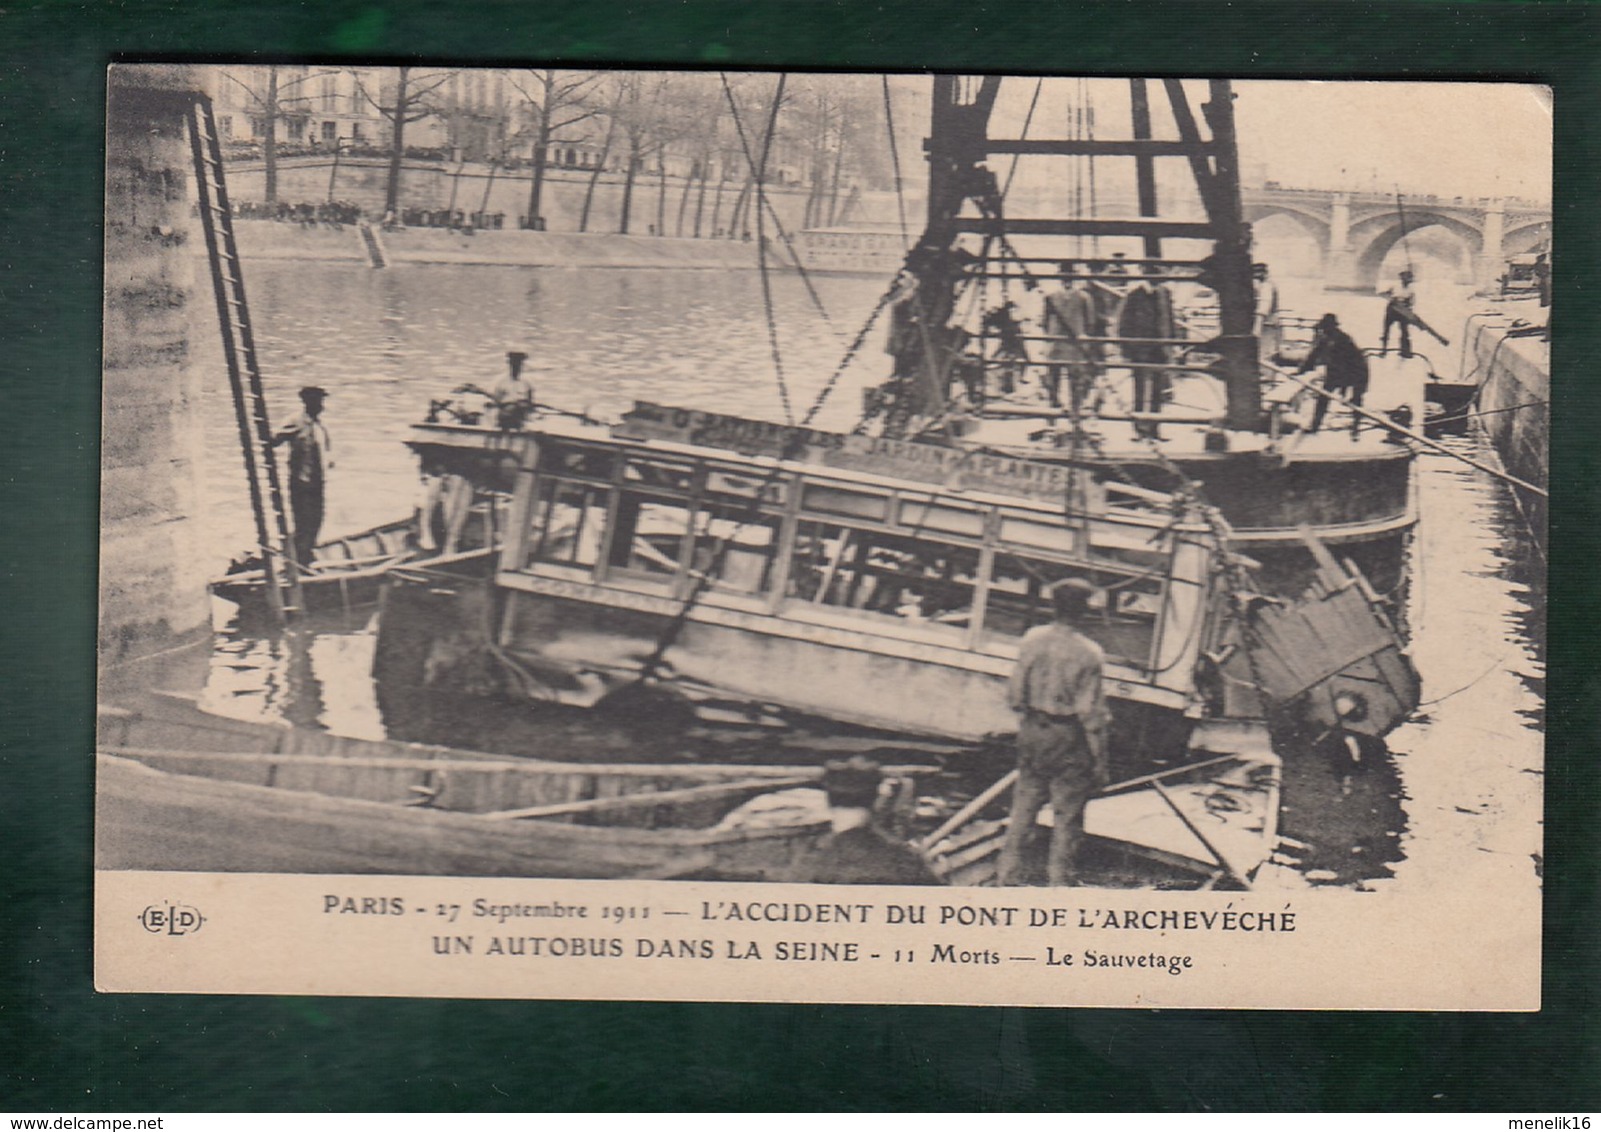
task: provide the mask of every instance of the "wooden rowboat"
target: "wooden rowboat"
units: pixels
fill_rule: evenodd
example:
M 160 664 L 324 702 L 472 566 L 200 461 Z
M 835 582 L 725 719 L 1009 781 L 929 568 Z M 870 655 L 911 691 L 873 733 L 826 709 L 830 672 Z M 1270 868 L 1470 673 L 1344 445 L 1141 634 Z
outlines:
M 383 579 L 396 565 L 413 564 L 465 573 L 487 568 L 499 545 L 469 541 L 469 548 L 446 554 L 421 549 L 416 541 L 416 520 L 407 518 L 324 542 L 315 547 L 313 563 L 301 570 L 301 586 L 306 612 L 353 608 L 376 603 Z M 210 583 L 211 593 L 250 609 L 264 600 L 265 576 L 259 558 L 249 559 Z
M 162 709 L 154 714 L 103 711 L 98 765 L 96 866 L 101 869 L 594 878 L 689 878 L 750 881 L 782 880 L 829 829 L 819 767 L 555 763 L 404 743 L 362 741 L 289 728 L 229 722 L 194 711 Z M 902 768 L 889 773 L 902 779 L 925 768 Z M 164 747 L 128 745 L 163 740 Z

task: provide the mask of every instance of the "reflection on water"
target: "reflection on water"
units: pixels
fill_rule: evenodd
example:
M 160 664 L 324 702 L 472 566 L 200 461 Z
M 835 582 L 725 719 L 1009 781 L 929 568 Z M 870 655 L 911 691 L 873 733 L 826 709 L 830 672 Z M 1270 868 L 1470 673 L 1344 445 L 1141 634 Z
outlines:
M 432 266 L 374 271 L 348 264 L 270 262 L 250 265 L 248 281 L 270 401 L 277 416 L 291 412 L 299 385 L 320 384 L 332 392 L 327 413 L 336 453 L 325 535 L 353 532 L 404 515 L 416 504 L 416 462 L 401 442 L 428 402 L 467 380 L 486 385 L 500 377 L 507 343 L 523 343 L 540 400 L 612 416 L 642 397 L 773 419 L 781 416 L 755 273 L 651 270 L 586 271 Z M 1534 884 L 1543 778 L 1543 566 L 1532 560 L 1508 491 L 1494 478 L 1442 456 L 1420 456 L 1420 523 L 1407 614 L 1427 703 L 1382 752 L 1316 752 L 1287 784 L 1285 827 L 1334 832 L 1304 848 L 1286 882 L 1384 885 L 1478 867 L 1510 871 Z M 230 716 L 287 719 L 365 738 L 402 737 L 559 757 L 586 749 L 613 751 L 628 738 L 582 716 L 546 712 L 533 724 L 527 707 L 410 702 L 386 716 L 370 676 L 374 640 L 369 613 L 312 624 L 276 642 L 227 631 L 220 635 L 205 704 Z M 882 290 L 881 279 L 837 277 L 816 281 L 833 321 L 819 319 L 798 279 L 781 275 L 775 282 L 786 381 L 801 412 L 828 377 Z M 212 389 L 207 431 L 209 511 L 215 567 L 253 541 L 226 390 Z M 1336 313 L 1361 344 L 1376 347 L 1383 306 L 1375 296 L 1323 291 L 1315 282 L 1283 280 L 1284 303 L 1301 314 Z M 1415 400 L 1429 365 L 1445 376 L 1456 372 L 1455 349 L 1418 343 L 1424 361 L 1375 360 L 1370 403 L 1380 408 Z M 859 414 L 861 388 L 886 370 L 881 327 L 872 334 L 818 423 L 846 428 Z M 1469 308 L 1465 291 L 1442 287 L 1419 297 L 1424 316 L 1450 335 Z M 1490 455 L 1475 438 L 1449 442 L 1484 459 Z

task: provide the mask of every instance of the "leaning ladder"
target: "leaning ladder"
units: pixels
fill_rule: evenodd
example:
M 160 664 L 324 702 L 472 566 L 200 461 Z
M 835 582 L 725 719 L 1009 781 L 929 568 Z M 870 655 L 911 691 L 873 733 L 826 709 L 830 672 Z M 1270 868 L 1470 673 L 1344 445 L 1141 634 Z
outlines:
M 211 100 L 204 95 L 196 95 L 190 122 L 190 136 L 200 215 L 217 304 L 224 353 L 259 544 L 263 555 L 266 596 L 275 619 L 282 624 L 302 608 L 299 573 L 294 557 L 291 529 L 273 449 L 273 442 L 225 182 L 220 145 Z

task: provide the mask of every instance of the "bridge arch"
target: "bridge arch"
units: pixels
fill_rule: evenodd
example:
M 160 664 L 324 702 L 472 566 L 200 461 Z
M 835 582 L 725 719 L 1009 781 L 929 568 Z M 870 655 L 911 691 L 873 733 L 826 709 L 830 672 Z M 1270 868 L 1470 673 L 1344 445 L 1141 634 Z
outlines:
M 1283 216 L 1293 219 L 1323 246 L 1327 246 L 1330 227 L 1329 218 L 1315 210 L 1299 208 L 1273 201 L 1246 202 L 1242 217 L 1248 222 L 1254 224 L 1274 216 Z
M 1506 257 L 1542 250 L 1549 246 L 1552 238 L 1552 223 L 1548 220 L 1539 220 L 1509 228 L 1502 239 L 1501 254 Z
M 1430 228 L 1440 228 L 1454 236 L 1464 252 L 1466 268 L 1470 269 L 1482 251 L 1483 235 L 1479 228 L 1455 217 L 1437 212 L 1407 210 L 1404 217 L 1397 211 L 1364 218 L 1351 226 L 1349 239 L 1356 268 L 1356 284 L 1365 289 L 1372 288 L 1378 281 L 1378 273 L 1388 253 L 1403 237 Z
M 1255 228 L 1254 257 L 1271 262 L 1275 259 L 1271 246 L 1282 239 L 1273 230 L 1276 222 L 1282 222 L 1278 234 L 1293 233 L 1290 238 L 1300 245 L 1297 255 L 1291 256 L 1292 260 L 1300 261 L 1299 270 L 1321 275 L 1327 262 L 1330 238 L 1330 225 L 1327 217 L 1314 212 L 1281 205 L 1274 202 L 1247 203 L 1243 218 Z M 1296 264 L 1291 262 L 1290 269 L 1295 270 Z

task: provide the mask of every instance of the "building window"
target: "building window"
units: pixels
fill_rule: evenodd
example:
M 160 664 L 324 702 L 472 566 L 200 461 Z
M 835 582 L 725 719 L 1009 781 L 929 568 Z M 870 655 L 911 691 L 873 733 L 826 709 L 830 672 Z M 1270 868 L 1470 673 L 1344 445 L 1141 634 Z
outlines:
M 326 143 L 332 144 L 336 142 L 337 138 L 337 127 L 335 122 L 329 121 L 324 121 L 321 128 L 322 140 Z
M 221 136 L 225 139 L 230 139 L 233 134 L 233 130 L 232 125 L 233 121 L 231 115 L 224 115 L 219 117 L 219 127 Z

